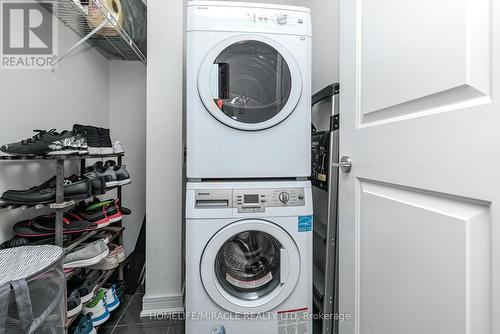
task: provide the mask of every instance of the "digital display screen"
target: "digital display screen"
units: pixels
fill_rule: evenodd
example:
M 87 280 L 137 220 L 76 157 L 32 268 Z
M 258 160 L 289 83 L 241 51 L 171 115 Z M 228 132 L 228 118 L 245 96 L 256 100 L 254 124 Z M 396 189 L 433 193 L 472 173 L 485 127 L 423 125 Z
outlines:
M 254 194 L 250 195 L 244 195 L 244 203 L 249 204 L 254 204 L 259 203 L 259 195 L 255 195 Z

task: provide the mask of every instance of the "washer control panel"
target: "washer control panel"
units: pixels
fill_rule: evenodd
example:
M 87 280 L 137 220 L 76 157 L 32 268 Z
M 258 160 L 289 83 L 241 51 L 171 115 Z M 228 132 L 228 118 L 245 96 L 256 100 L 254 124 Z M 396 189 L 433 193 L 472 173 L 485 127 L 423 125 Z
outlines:
M 227 189 L 205 190 L 198 190 L 195 197 L 196 203 L 196 208 L 202 209 L 219 208 L 237 208 L 239 213 L 265 212 L 266 207 L 286 207 L 305 206 L 305 193 L 304 188 L 283 188 L 281 189 Z

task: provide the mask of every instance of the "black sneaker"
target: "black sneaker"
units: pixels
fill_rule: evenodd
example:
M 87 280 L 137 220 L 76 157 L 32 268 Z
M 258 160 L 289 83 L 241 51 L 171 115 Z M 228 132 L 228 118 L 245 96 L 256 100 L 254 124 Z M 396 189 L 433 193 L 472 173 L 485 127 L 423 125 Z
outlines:
M 82 303 L 86 303 L 91 300 L 94 296 L 94 292 L 97 282 L 93 280 L 87 280 L 77 276 L 76 276 L 67 281 L 67 290 L 78 290 L 80 297 Z
M 67 292 L 67 317 L 69 318 L 77 315 L 82 309 L 82 302 L 79 293 L 77 289 L 68 289 Z
M 83 136 L 73 131 L 66 131 L 59 133 L 53 129 L 48 131 L 42 130 L 33 130 L 36 134 L 31 138 L 26 139 L 19 142 L 4 145 L 0 147 L 1 151 L 8 154 L 13 155 L 41 156 L 46 155 L 58 155 L 81 154 L 87 153 L 87 141 Z
M 88 126 L 75 124 L 73 127 L 73 130 L 81 135 L 86 138 L 88 147 L 88 153 L 91 155 L 105 155 L 114 153 L 110 137 L 110 133 L 109 129 L 98 128 L 93 126 Z
M 111 160 L 107 161 L 106 161 L 105 165 L 106 165 L 108 169 L 112 169 L 115 172 L 117 181 L 119 186 L 122 186 L 131 183 L 131 178 L 129 173 L 127 170 L 125 165 L 121 165 L 121 166 L 117 165 L 115 161 Z
M 113 154 L 114 152 L 113 146 L 110 135 L 110 131 L 109 129 L 99 128 L 99 133 L 101 144 L 101 153 L 104 154 Z
M 56 178 L 54 177 L 39 186 L 31 188 L 25 191 L 13 190 L 9 190 L 3 193 L 2 200 L 7 203 L 18 204 L 35 204 L 40 203 L 42 204 L 54 202 L 56 198 Z M 91 196 L 92 192 L 91 182 L 85 178 L 80 178 L 76 179 L 64 179 L 64 201 L 88 199 Z

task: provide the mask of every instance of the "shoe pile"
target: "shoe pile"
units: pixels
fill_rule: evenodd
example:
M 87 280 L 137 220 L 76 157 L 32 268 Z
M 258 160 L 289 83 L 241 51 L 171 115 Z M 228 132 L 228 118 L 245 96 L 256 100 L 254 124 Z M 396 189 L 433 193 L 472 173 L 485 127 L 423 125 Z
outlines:
M 65 256 L 64 263 L 64 269 L 72 268 L 70 269 L 81 268 L 104 270 L 109 270 L 117 268 L 120 263 L 124 262 L 126 258 L 123 246 L 120 246 L 112 244 L 106 244 L 103 239 L 81 245 L 73 250 Z
M 67 282 L 67 314 L 68 318 L 78 316 L 69 329 L 69 333 L 76 334 L 89 334 L 96 333 L 95 327 L 100 326 L 110 318 L 110 312 L 114 311 L 120 306 L 120 302 L 115 285 L 113 285 L 109 288 L 98 288 L 95 278 L 92 274 L 85 277 L 74 277 Z
M 94 327 L 100 326 L 110 318 L 110 312 L 116 310 L 120 305 L 120 301 L 116 293 L 115 286 L 113 286 L 109 289 L 100 288 L 93 298 L 82 310 L 82 317 L 90 317 L 91 320 Z
M 71 131 L 66 130 L 59 133 L 54 129 L 48 130 L 34 130 L 35 134 L 33 137 L 13 143 L 2 145 L 0 149 L 4 153 L 12 155 L 35 156 L 68 155 L 76 154 L 105 155 L 123 153 L 123 148 L 120 142 L 112 143 L 110 135 L 110 130 L 98 127 L 75 124 Z
M 105 194 L 107 190 L 112 187 L 121 186 L 131 183 L 131 177 L 124 165 L 119 166 L 113 161 L 107 161 L 106 163 L 98 162 L 92 166 L 86 168 L 84 176 L 73 175 L 64 179 L 64 200 L 69 201 L 73 200 L 76 201 L 90 198 L 94 196 Z M 8 190 L 2 194 L 1 200 L 6 203 L 13 204 L 22 205 L 45 204 L 55 202 L 56 198 L 56 178 L 55 176 L 39 185 L 26 190 Z
M 118 199 L 104 200 L 95 199 L 89 203 L 82 202 L 71 210 L 63 215 L 63 228 L 64 242 L 66 246 L 70 245 L 72 240 L 79 237 L 84 233 L 88 231 L 103 229 L 102 235 L 118 232 L 120 228 L 108 225 L 121 221 L 124 214 L 129 215 L 131 211 L 120 206 Z M 13 225 L 13 230 L 16 237 L 1 244 L 0 249 L 31 245 L 35 245 L 54 244 L 55 229 L 56 221 L 54 214 L 44 214 L 31 219 L 21 221 Z
M 98 178 L 103 179 L 107 188 L 125 185 L 131 183 L 131 178 L 129 173 L 124 165 L 117 165 L 115 161 L 109 160 L 104 163 L 101 161 L 96 162 L 95 164 L 86 168 L 85 171 L 84 176 L 90 179 L 94 179 Z

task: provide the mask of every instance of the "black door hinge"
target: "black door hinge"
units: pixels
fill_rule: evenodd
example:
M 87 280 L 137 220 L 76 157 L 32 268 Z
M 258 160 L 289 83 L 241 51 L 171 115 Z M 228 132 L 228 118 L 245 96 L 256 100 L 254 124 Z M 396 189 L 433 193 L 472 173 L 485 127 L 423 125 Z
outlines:
M 339 130 L 340 126 L 340 121 L 338 113 L 337 115 L 331 116 L 330 119 L 330 131 L 332 132 L 336 130 Z

